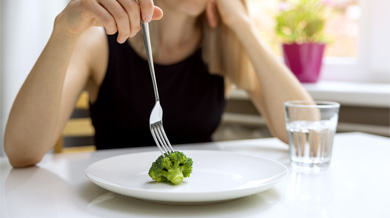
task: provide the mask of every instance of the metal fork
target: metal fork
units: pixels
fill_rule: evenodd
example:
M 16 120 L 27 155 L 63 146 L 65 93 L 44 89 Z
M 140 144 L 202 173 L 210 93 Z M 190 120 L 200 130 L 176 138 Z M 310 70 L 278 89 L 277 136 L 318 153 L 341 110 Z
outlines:
M 174 152 L 174 151 L 170 143 L 163 127 L 162 119 L 163 111 L 160 102 L 155 74 L 153 61 L 151 45 L 150 41 L 149 26 L 147 22 L 141 22 L 141 24 L 146 52 L 148 60 L 149 67 L 152 79 L 155 97 L 156 101 L 151 113 L 149 122 L 150 126 L 150 130 L 155 142 L 162 154 Z

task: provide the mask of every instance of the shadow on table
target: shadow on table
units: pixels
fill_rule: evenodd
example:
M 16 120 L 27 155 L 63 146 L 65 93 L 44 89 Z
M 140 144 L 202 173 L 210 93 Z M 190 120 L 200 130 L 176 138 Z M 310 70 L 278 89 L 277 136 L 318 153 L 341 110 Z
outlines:
M 110 192 L 107 192 L 90 202 L 87 208 L 88 212 L 101 217 L 182 217 L 245 217 L 252 216 L 257 213 L 268 210 L 280 201 L 280 196 L 278 192 L 272 189 L 271 189 L 264 192 L 243 198 L 220 203 L 197 205 L 175 205 L 155 203 L 144 201 Z

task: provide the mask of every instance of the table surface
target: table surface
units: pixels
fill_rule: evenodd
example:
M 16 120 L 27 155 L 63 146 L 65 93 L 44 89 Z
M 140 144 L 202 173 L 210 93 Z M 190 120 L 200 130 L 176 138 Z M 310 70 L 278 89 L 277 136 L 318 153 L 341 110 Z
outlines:
M 332 163 L 328 169 L 319 173 L 303 173 L 290 166 L 288 157 L 287 146 L 275 138 L 207 143 L 181 146 L 176 146 L 176 150 L 220 150 L 254 154 L 276 160 L 288 166 L 290 171 L 288 176 L 269 190 L 247 197 L 217 204 L 189 206 L 166 205 L 144 201 L 110 192 L 97 186 L 88 180 L 84 173 L 85 168 L 96 161 L 113 156 L 144 151 L 156 151 L 155 147 L 107 150 L 88 153 L 60 154 L 48 154 L 38 166 L 22 169 L 12 169 L 6 158 L 1 158 L 0 201 L 0 217 L 4 218 L 9 217 L 67 217 L 127 217 L 239 217 L 273 217 L 295 217 L 299 218 L 310 217 L 390 217 L 389 207 L 390 185 L 390 142 L 389 138 L 360 133 L 345 133 L 335 135 Z

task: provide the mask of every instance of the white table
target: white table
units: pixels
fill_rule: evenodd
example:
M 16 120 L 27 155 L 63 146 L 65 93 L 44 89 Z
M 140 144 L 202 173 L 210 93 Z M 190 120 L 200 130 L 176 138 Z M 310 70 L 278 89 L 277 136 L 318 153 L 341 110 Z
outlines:
M 232 217 L 236 218 L 251 217 L 273 218 L 282 217 L 312 218 L 321 217 L 373 217 L 377 218 L 390 217 L 390 142 L 389 138 L 359 133 L 336 134 L 332 163 L 325 172 L 314 174 L 299 173 L 290 167 L 288 157 L 287 146 L 276 139 L 259 139 L 187 145 L 182 147 L 177 146 L 177 150 L 196 149 L 227 150 L 264 156 L 281 162 L 289 166 L 290 172 L 286 179 L 264 192 L 240 199 L 218 204 L 191 206 L 180 206 L 151 203 L 124 196 L 107 191 L 90 182 L 84 174 L 84 169 L 93 162 L 101 159 L 126 153 L 155 150 L 156 148 L 139 148 L 110 150 L 86 153 L 47 155 L 38 166 L 24 169 L 12 169 L 6 158 L 1 158 L 0 217 L 37 217 L 42 218 L 65 217 L 107 217 L 111 218 L 120 217 Z

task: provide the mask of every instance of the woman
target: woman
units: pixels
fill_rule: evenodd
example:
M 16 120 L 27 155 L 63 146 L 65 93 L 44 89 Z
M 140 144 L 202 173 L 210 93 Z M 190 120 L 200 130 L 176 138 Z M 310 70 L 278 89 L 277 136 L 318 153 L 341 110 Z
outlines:
M 172 144 L 209 141 L 220 120 L 229 86 L 233 84 L 247 91 L 254 104 L 265 118 L 271 133 L 283 141 L 287 141 L 284 123 L 283 102 L 294 99 L 311 99 L 291 73 L 277 61 L 263 43 L 248 15 L 243 1 L 237 0 L 158 0 L 155 6 L 152 0 L 139 0 L 139 4 L 134 0 L 73 0 L 56 18 L 53 32 L 46 46 L 26 80 L 16 98 L 7 123 L 4 146 L 11 164 L 15 167 L 24 167 L 36 164 L 54 146 L 74 108 L 75 103 L 83 89 L 88 89 L 91 105 L 91 115 L 96 131 L 96 145 L 98 149 L 150 145 L 154 143 L 148 128 L 148 118 L 154 103 L 153 89 L 147 65 L 141 34 L 137 34 L 140 30 L 140 21 L 161 20 L 150 23 L 157 82 L 159 87 L 161 103 L 164 110 L 164 127 Z

